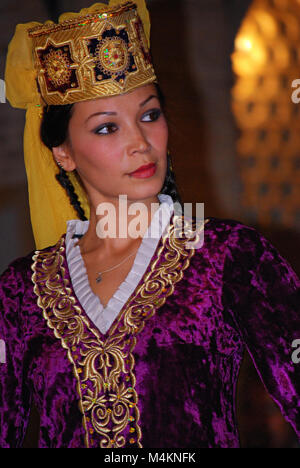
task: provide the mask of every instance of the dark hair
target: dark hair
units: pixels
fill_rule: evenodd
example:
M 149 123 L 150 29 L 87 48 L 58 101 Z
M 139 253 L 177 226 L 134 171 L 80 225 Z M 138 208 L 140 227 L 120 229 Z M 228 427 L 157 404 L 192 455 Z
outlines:
M 59 146 L 65 142 L 67 138 L 69 121 L 72 115 L 73 104 L 69 104 L 65 105 L 52 105 L 45 107 L 41 125 L 41 138 L 43 142 L 50 150 L 54 147 Z M 73 186 L 65 170 L 60 167 L 59 172 L 56 176 L 56 178 L 61 185 L 66 191 L 71 203 L 78 215 L 79 219 L 83 220 L 87 219 L 81 206 Z M 160 193 L 170 195 L 174 202 L 182 203 L 176 184 L 171 162 L 171 157 L 168 152 L 167 171 L 163 187 Z M 160 88 L 156 83 L 156 86 L 159 99 L 164 110 L 165 100 Z M 77 177 L 80 183 L 80 179 L 75 169 Z

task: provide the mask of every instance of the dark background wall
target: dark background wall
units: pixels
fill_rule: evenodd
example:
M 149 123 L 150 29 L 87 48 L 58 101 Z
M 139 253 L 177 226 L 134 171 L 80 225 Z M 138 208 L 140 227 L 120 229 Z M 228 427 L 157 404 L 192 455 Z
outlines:
M 147 4 L 151 13 L 152 25 L 151 44 L 155 67 L 166 99 L 170 131 L 170 149 L 179 187 L 184 202 L 205 202 L 205 216 L 234 218 L 255 226 L 253 220 L 241 204 L 241 185 L 236 147 L 237 131 L 231 109 L 231 91 L 234 81 L 230 56 L 234 48 L 234 40 L 241 23 L 251 4 L 251 0 L 148 0 Z M 35 249 L 30 225 L 26 181 L 22 151 L 22 137 L 24 122 L 24 111 L 13 109 L 6 102 L 0 105 L 0 222 L 1 226 L 0 265 L 1 272 L 10 261 Z M 246 356 L 241 375 L 239 390 L 239 417 L 242 447 L 296 446 L 295 437 L 266 393 L 258 380 L 248 356 Z M 42 22 L 50 18 L 56 21 L 59 14 L 65 11 L 76 11 L 95 2 L 84 0 L 64 0 L 60 1 L 32 0 L 2 0 L 0 8 L 0 78 L 4 77 L 5 56 L 8 44 L 17 23 L 35 20 Z M 288 259 L 298 273 L 300 272 L 299 245 L 299 232 L 270 225 L 261 229 Z M 33 423 L 24 447 L 35 446 L 38 416 L 33 412 Z
M 230 92 L 233 82 L 230 59 L 234 38 L 240 22 L 251 0 L 149 0 L 147 4 L 152 18 L 152 53 L 162 89 L 166 97 L 170 129 L 170 148 L 179 186 L 185 202 L 205 202 L 205 215 L 240 218 L 239 193 L 239 180 L 235 155 L 235 129 L 230 107 Z M 11 259 L 33 249 L 33 243 L 28 213 L 26 180 L 22 152 L 22 136 L 24 121 L 24 111 L 12 109 L 8 103 L 0 106 L 0 128 L 1 148 L 0 171 L 0 223 L 6 227 L 1 234 L 5 240 L 0 247 L 0 269 L 4 268 Z M 16 24 L 34 20 L 42 22 L 50 17 L 56 21 L 59 14 L 65 11 L 76 11 L 94 3 L 90 1 L 78 0 L 51 1 L 31 0 L 26 2 L 2 0 L 0 10 L 0 78 L 4 76 L 5 56 L 8 43 L 13 34 Z

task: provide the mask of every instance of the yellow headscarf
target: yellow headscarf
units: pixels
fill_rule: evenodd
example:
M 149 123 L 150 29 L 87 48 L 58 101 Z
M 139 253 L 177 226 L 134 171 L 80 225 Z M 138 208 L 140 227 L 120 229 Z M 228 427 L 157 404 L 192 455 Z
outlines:
M 77 218 L 77 213 L 71 205 L 65 190 L 61 187 L 55 177 L 59 171 L 51 152 L 42 142 L 40 136 L 40 126 L 44 103 L 38 91 L 36 80 L 37 74 L 34 67 L 32 48 L 32 41 L 26 32 L 36 26 L 41 26 L 41 23 L 32 22 L 17 25 L 14 35 L 9 45 L 6 64 L 5 77 L 7 99 L 13 107 L 26 109 L 26 121 L 24 135 L 24 156 L 28 185 L 31 222 L 36 246 L 37 249 L 42 249 L 56 243 L 60 236 L 66 232 L 66 221 Z M 59 17 L 59 23 L 71 19 L 92 13 L 100 9 L 125 3 L 119 0 L 110 0 L 109 5 L 97 3 L 88 8 L 84 8 L 78 13 L 65 13 Z M 89 218 L 90 213 L 87 195 L 74 174 L 69 172 L 68 174 L 87 218 Z M 137 5 L 139 15 L 143 23 L 145 33 L 149 44 L 150 32 L 150 23 L 148 11 L 144 0 L 133 0 Z M 44 24 L 53 24 L 50 20 Z

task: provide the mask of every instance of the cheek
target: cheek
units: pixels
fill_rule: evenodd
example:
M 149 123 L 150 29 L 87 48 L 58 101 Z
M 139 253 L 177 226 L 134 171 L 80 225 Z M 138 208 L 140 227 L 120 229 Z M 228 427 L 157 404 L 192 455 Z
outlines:
M 101 169 L 101 174 L 106 170 L 111 171 L 120 164 L 120 160 L 119 156 L 120 152 L 117 144 L 112 145 L 108 139 L 95 136 L 82 138 L 81 139 L 79 134 L 74 140 L 73 152 L 76 165 L 79 170 L 82 169 L 94 168 Z
M 162 121 L 162 122 L 156 130 L 156 131 L 154 134 L 154 138 L 156 146 L 161 148 L 164 152 L 166 148 L 168 143 L 168 128 L 165 120 Z

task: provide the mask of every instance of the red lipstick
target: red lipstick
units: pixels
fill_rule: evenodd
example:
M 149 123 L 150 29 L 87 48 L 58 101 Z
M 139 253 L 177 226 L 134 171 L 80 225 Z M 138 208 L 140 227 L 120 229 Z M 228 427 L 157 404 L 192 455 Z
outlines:
M 151 164 L 144 165 L 140 167 L 135 171 L 129 174 L 131 176 L 137 178 L 146 178 L 150 177 L 154 175 L 156 171 L 156 164 L 154 163 L 149 163 Z

